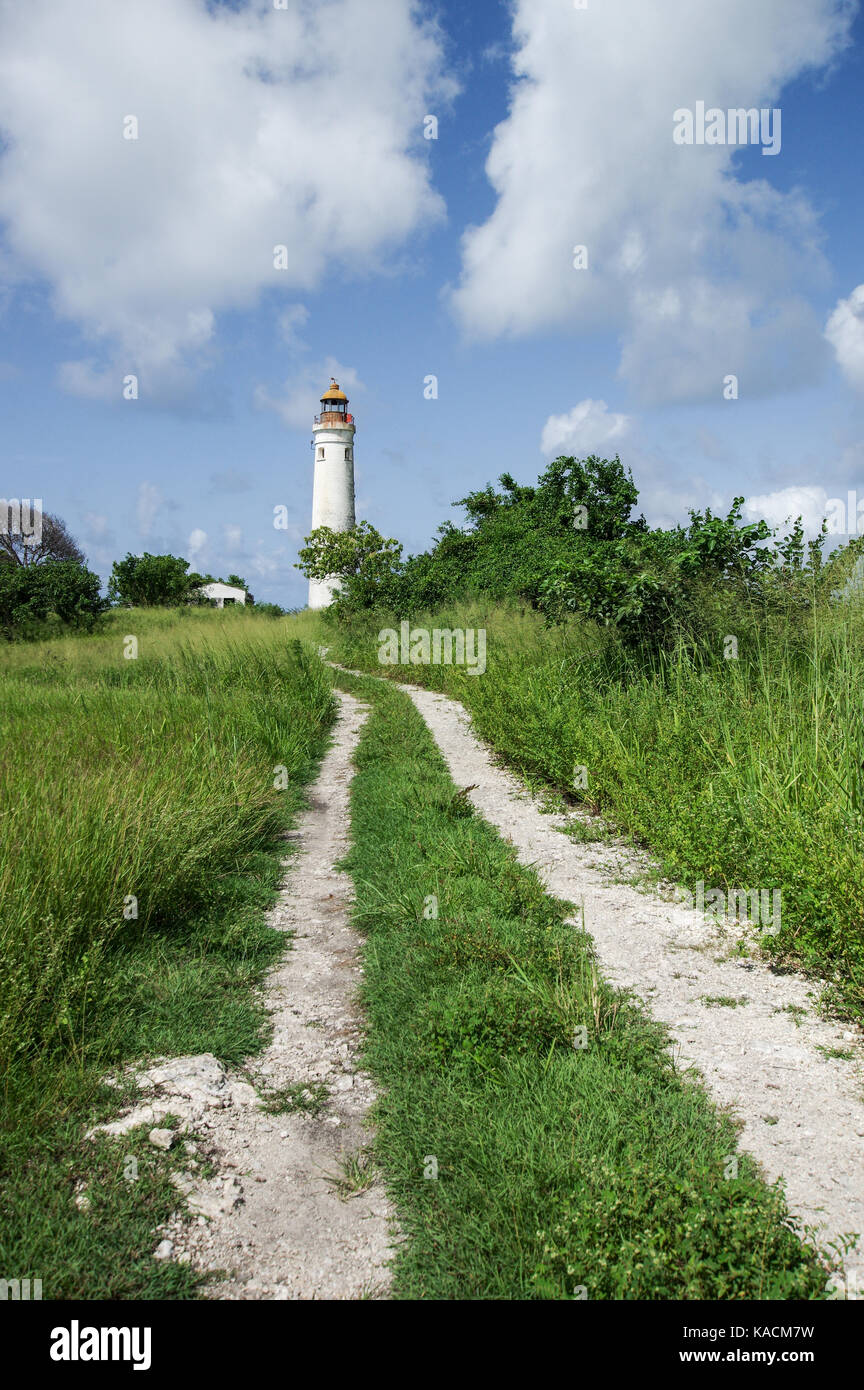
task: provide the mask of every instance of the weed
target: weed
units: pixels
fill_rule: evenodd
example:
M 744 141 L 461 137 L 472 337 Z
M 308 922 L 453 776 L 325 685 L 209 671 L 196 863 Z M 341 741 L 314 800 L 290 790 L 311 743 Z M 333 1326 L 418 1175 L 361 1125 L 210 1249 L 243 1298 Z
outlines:
M 268 1113 L 274 1114 L 293 1113 L 304 1113 L 315 1119 L 321 1114 L 329 1098 L 329 1091 L 326 1085 L 316 1082 L 307 1082 L 269 1091 L 265 1098 L 263 1109 Z
M 773 1014 L 786 1013 L 790 1015 L 796 1027 L 800 1027 L 805 1018 L 808 1016 L 808 1011 L 805 1007 L 791 1003 L 786 1005 L 773 1009 Z
M 347 1155 L 341 1160 L 338 1173 L 324 1176 L 342 1201 L 346 1201 L 367 1191 L 376 1181 L 376 1172 L 370 1152 L 364 1149 Z

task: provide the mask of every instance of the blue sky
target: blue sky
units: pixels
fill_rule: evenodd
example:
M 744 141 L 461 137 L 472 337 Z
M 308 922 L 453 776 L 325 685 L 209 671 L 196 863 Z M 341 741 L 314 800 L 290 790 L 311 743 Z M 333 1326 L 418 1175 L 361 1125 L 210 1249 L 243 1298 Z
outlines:
M 127 552 L 172 550 L 215 574 L 243 573 L 257 598 L 301 606 L 306 585 L 293 565 L 311 514 L 310 417 L 331 373 L 339 376 L 355 412 L 358 513 L 413 551 L 426 547 L 455 499 L 508 471 L 529 482 L 555 453 L 619 452 L 633 470 L 649 520 L 668 525 L 692 507 L 725 506 L 736 493 L 775 523 L 799 511 L 815 526 L 829 499 L 864 490 L 864 299 L 862 253 L 864 21 L 856 5 L 820 0 L 668 0 L 654 8 L 638 0 L 527 0 L 413 6 L 406 0 L 207 4 L 190 0 L 88 0 L 88 28 L 73 0 L 0 4 L 0 386 L 4 496 L 36 496 L 65 519 L 102 576 Z M 754 147 L 675 145 L 672 113 L 702 101 L 709 107 L 780 108 L 783 145 L 774 157 Z M 139 376 L 139 399 L 122 399 L 126 374 Z M 288 270 L 273 269 L 273 245 L 286 244 Z M 289 507 L 290 531 L 272 528 L 278 505 Z M 138 117 L 138 140 L 122 138 L 127 115 Z M 587 246 L 588 269 L 573 268 L 574 246 Z M 438 117 L 438 139 L 423 139 L 427 114 Z M 723 397 L 726 375 L 738 376 L 738 399 Z M 428 375 L 438 377 L 437 400 L 423 397 Z

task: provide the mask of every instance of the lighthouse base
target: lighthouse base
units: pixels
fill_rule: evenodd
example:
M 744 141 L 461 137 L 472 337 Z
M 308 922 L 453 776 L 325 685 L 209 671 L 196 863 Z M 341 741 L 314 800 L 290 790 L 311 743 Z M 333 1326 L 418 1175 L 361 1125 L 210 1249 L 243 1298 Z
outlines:
M 338 579 L 321 581 L 311 580 L 309 584 L 308 607 L 314 610 L 325 608 L 331 604 L 340 586 Z

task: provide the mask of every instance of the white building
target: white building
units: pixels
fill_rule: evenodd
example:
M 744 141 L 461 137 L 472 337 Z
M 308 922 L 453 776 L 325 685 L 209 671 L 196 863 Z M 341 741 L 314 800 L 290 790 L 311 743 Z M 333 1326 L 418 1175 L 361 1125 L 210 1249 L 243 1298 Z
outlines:
M 325 526 L 335 531 L 346 531 L 355 526 L 354 447 L 355 424 L 353 416 L 347 413 L 348 398 L 332 377 L 331 385 L 321 398 L 321 413 L 314 418 L 312 446 L 314 455 L 312 530 Z M 331 604 L 338 580 L 309 580 L 309 608 L 318 609 Z
M 216 607 L 222 608 L 227 604 L 246 604 L 247 593 L 244 589 L 228 585 L 220 581 L 216 581 L 201 586 L 200 592 L 204 594 L 207 598 L 214 602 Z

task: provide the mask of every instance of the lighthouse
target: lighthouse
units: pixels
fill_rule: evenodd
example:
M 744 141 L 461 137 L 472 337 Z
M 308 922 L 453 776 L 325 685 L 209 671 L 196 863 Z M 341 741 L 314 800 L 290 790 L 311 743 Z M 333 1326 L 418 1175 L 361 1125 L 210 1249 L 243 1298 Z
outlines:
M 326 526 L 335 531 L 347 531 L 355 525 L 354 448 L 355 425 L 353 416 L 347 412 L 348 398 L 332 377 L 330 386 L 320 399 L 322 412 L 315 416 L 312 442 L 314 462 L 312 529 Z M 331 604 L 338 580 L 310 580 L 308 604 L 311 609 L 318 609 Z

